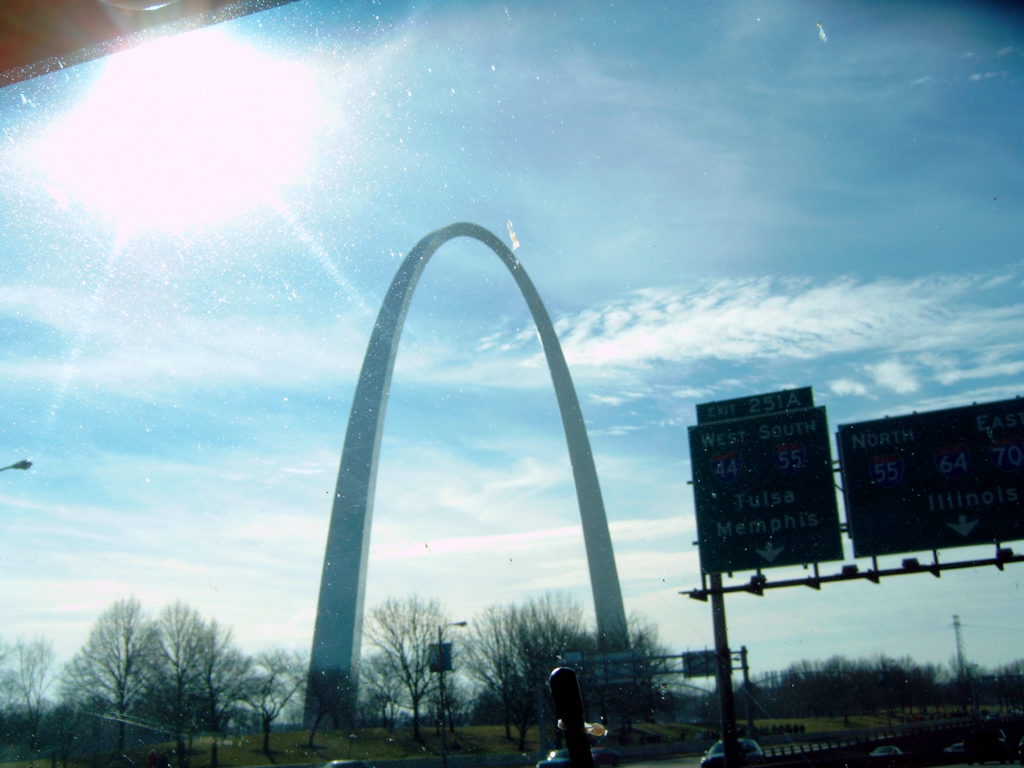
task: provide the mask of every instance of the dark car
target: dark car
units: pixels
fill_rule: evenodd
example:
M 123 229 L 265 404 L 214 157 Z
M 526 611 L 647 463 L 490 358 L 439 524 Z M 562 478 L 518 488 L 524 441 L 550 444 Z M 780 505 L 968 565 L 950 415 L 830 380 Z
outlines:
M 887 757 L 904 754 L 899 747 L 893 745 L 883 745 L 875 748 L 869 753 L 869 757 Z
M 1000 728 L 980 728 L 971 732 L 964 741 L 965 760 L 968 764 L 990 762 L 1007 763 L 1011 761 L 1011 752 L 1005 733 Z
M 896 765 L 904 753 L 900 748 L 894 745 L 880 745 L 871 751 L 868 756 L 869 764 L 875 768 L 887 768 Z
M 869 758 L 876 759 L 883 759 L 901 755 L 903 754 L 902 750 L 898 747 L 894 745 L 881 745 L 872 750 L 869 754 Z
M 738 738 L 742 765 L 758 765 L 764 762 L 764 752 L 758 743 L 752 739 L 746 738 Z M 709 749 L 701 761 L 701 768 L 724 768 L 724 745 L 723 741 L 716 741 Z

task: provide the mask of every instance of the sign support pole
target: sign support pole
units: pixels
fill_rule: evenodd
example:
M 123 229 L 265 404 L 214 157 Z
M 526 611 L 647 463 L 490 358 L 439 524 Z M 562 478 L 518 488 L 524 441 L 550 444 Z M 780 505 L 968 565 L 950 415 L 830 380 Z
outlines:
M 717 683 L 720 705 L 722 737 L 724 748 L 724 768 L 740 768 L 740 757 L 735 712 L 735 705 L 732 684 L 732 657 L 728 645 L 726 616 L 721 573 L 710 573 L 713 629 L 717 662 Z

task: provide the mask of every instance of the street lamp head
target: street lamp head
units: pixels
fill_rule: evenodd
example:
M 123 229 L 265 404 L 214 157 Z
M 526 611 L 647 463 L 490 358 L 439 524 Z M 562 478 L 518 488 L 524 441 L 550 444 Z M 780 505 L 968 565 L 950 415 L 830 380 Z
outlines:
M 27 460 L 22 460 L 15 463 L 2 468 L 0 468 L 0 471 L 11 469 L 26 470 L 32 467 L 32 461 L 25 459 Z

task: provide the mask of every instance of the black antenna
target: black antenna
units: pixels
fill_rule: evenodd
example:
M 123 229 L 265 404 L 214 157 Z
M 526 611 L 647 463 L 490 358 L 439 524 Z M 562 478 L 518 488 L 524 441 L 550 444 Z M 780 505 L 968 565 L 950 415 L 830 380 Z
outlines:
M 589 739 L 584 720 L 582 698 L 576 674 L 571 668 L 559 667 L 552 672 L 549 678 L 549 685 L 553 696 L 556 714 L 559 720 L 559 726 L 563 729 L 569 754 L 571 768 L 594 768 Z

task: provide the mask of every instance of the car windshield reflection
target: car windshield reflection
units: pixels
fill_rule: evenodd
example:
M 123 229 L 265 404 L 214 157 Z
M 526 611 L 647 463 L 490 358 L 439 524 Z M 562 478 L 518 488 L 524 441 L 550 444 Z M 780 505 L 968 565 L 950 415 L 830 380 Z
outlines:
M 599 766 L 662 758 L 724 765 L 724 740 L 736 738 L 742 762 L 827 758 L 834 744 L 896 764 L 946 752 L 975 763 L 1018 759 L 1024 709 L 1019 570 L 1024 557 L 1023 301 L 1024 169 L 1024 17 L 1008 3 L 845 2 L 841 4 L 657 3 L 338 3 L 328 0 L 184 3 L 11 0 L 0 17 L 0 319 L 4 454 L 0 461 L 0 766 L 242 768 L 264 765 L 390 768 L 416 757 L 428 768 L 468 768 L 475 761 L 564 768 L 572 736 Z M 574 671 L 585 724 L 567 732 L 547 682 L 557 667 Z

